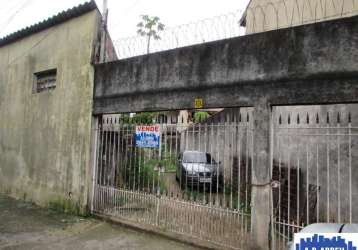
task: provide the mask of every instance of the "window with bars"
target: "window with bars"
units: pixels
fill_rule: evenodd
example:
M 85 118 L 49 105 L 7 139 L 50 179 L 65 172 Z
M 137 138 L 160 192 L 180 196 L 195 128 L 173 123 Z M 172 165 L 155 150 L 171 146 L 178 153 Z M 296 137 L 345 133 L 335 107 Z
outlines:
M 40 72 L 35 73 L 35 81 L 33 91 L 35 93 L 39 93 L 44 91 L 48 91 L 52 90 L 56 88 L 56 83 L 57 69 L 50 69 L 52 70 L 48 70 Z

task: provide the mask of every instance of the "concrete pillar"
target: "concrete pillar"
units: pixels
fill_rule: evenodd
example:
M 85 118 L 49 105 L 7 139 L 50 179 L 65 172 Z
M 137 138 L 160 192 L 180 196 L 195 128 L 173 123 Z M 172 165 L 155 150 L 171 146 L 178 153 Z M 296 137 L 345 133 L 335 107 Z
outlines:
M 101 116 L 92 116 L 91 135 L 91 150 L 90 167 L 88 172 L 90 176 L 88 178 L 89 181 L 88 186 L 90 189 L 88 193 L 88 199 L 89 209 L 92 214 L 93 210 L 94 190 L 96 180 L 96 176 L 97 166 L 96 167 L 97 161 L 97 156 L 98 150 L 97 152 L 98 146 L 98 132 L 99 122 L 103 120 Z
M 262 100 L 255 108 L 253 114 L 254 124 L 253 122 L 254 136 L 254 147 L 252 177 L 251 209 L 251 225 L 252 249 L 269 249 L 269 237 L 270 229 L 271 207 L 272 200 L 270 180 L 271 178 L 270 169 L 270 128 L 271 110 L 269 104 Z

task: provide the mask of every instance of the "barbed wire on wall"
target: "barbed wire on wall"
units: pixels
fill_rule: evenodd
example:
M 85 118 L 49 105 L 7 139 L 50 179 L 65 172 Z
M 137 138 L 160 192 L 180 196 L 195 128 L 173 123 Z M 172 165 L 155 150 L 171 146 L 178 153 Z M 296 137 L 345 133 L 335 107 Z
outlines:
M 255 33 L 284 28 L 311 23 L 358 14 L 358 0 L 275 0 L 267 1 L 263 4 L 262 0 L 252 0 L 250 4 L 245 11 L 239 10 L 222 15 L 170 28 L 165 29 L 159 33 L 160 39 L 156 40 L 152 39 L 150 43 L 150 53 L 162 51 L 219 40 Z M 116 49 L 119 59 L 147 54 L 147 37 L 133 36 L 134 37 L 122 38 L 114 41 L 114 45 Z
M 160 39 L 156 40 L 152 39 L 150 42 L 150 53 L 166 50 L 203 43 L 243 35 L 246 30 L 238 25 L 238 21 L 241 17 L 243 13 L 243 10 L 239 10 L 234 12 L 198 21 L 169 28 L 165 28 L 163 31 L 159 32 Z M 147 37 L 133 36 L 134 37 L 122 38 L 114 41 L 114 45 L 116 48 L 117 54 L 119 58 L 124 58 L 147 54 Z
M 338 18 L 355 15 L 358 14 L 358 0 L 284 0 L 268 1 L 263 5 L 261 1 L 253 0 L 251 6 L 245 11 L 246 29 L 246 34 L 262 32 L 272 30 L 285 28 L 328 20 Z

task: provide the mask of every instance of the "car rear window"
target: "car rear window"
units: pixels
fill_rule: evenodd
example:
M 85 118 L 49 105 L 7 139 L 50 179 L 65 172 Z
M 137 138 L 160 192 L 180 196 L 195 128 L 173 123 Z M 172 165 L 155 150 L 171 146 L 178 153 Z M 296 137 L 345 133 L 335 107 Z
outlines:
M 206 163 L 207 161 L 207 155 L 205 153 L 201 152 L 185 152 L 183 156 L 183 162 L 186 163 Z

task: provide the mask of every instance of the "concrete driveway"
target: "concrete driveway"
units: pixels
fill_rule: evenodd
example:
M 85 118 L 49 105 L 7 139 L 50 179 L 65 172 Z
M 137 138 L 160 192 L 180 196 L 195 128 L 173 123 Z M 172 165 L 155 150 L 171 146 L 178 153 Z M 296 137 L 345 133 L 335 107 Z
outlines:
M 168 249 L 173 250 L 193 250 L 199 249 L 158 236 L 132 230 L 91 218 L 84 218 L 68 215 L 45 209 L 42 209 L 30 203 L 15 200 L 5 196 L 0 195 L 0 249 L 19 249 L 23 250 L 52 249 L 96 250 L 105 249 L 125 249 L 164 250 Z

